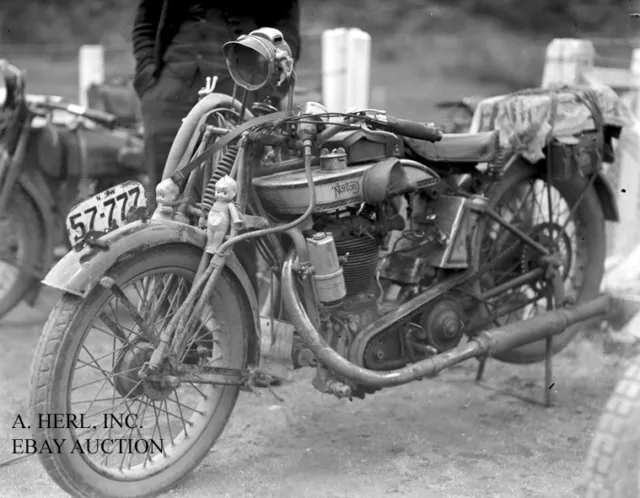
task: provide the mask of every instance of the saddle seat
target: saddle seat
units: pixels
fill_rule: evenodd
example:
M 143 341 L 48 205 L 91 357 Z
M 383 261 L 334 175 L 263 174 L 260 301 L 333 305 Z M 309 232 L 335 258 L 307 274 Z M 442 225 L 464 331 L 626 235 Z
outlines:
M 492 162 L 497 158 L 499 150 L 499 132 L 495 130 L 491 132 L 451 134 L 444 134 L 440 142 L 433 143 L 427 141 L 405 138 L 406 145 L 415 153 L 425 160 L 435 162 L 464 163 Z

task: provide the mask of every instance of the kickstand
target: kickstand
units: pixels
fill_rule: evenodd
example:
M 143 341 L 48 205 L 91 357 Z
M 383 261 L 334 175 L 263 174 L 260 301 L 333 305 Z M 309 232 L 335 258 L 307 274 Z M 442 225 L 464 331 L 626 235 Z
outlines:
M 486 356 L 483 356 L 478 358 L 479 363 L 478 368 L 476 374 L 475 382 L 481 382 L 483 378 L 484 371 L 487 358 Z
M 553 348 L 553 335 L 548 335 L 545 340 L 545 380 L 544 384 L 545 392 L 545 407 L 552 407 L 552 392 L 551 390 L 553 386 L 552 366 Z M 550 285 L 547 290 L 547 308 L 550 312 L 554 307 L 553 305 L 554 301 L 554 294 Z M 556 280 L 554 284 L 558 285 L 560 283 Z M 557 299 L 555 304 L 558 304 Z
M 545 407 L 552 407 L 552 390 L 553 384 L 552 377 L 552 347 L 553 337 L 549 335 L 545 340 L 545 381 L 544 385 L 545 389 Z

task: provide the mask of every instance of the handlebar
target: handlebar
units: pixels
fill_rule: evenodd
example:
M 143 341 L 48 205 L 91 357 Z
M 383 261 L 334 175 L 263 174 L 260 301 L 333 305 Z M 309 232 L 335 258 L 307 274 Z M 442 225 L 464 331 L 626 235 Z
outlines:
M 433 142 L 437 142 L 441 140 L 443 135 L 442 131 L 431 125 L 414 121 L 392 117 L 387 115 L 378 114 L 371 122 L 377 127 L 393 133 L 411 138 L 419 139 Z
M 76 116 L 88 119 L 99 125 L 112 130 L 116 128 L 118 124 L 118 116 L 107 112 L 89 108 L 70 103 L 67 103 L 57 98 L 43 100 L 37 99 L 31 100 L 31 104 L 38 108 L 44 108 L 50 110 L 61 110 Z

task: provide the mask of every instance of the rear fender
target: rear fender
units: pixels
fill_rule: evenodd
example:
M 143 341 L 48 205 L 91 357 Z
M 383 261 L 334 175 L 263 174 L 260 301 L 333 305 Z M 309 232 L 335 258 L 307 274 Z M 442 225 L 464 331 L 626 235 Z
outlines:
M 85 247 L 79 251 L 71 251 L 61 259 L 58 263 L 46 276 L 42 283 L 48 286 L 83 298 L 87 296 L 113 266 L 126 260 L 143 250 L 163 245 L 179 243 L 196 247 L 203 250 L 206 242 L 205 232 L 191 226 L 180 223 L 167 221 L 151 221 L 147 222 L 135 221 L 101 237 L 100 241 L 108 244 L 108 249 Z M 252 313 L 255 335 L 250 335 L 249 358 L 257 362 L 259 353 L 257 347 L 260 343 L 260 325 L 257 298 L 246 272 L 233 253 L 228 259 L 224 271 L 231 272 L 243 290 L 243 296 Z
M 602 208 L 603 216 L 606 221 L 619 222 L 620 220 L 618 206 L 616 200 L 615 192 L 611 184 L 602 171 L 598 171 L 596 174 L 593 185 Z M 532 164 L 523 159 L 521 159 L 529 164 Z M 517 163 L 517 160 L 512 165 Z
M 610 182 L 602 172 L 598 172 L 594 182 L 594 187 L 602 207 L 604 219 L 607 221 L 619 222 L 620 220 L 618 205 L 617 205 L 615 192 Z

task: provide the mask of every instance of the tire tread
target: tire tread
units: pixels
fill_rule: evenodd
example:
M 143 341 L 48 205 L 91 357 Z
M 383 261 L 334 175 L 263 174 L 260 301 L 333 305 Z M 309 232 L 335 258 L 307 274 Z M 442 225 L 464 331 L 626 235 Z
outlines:
M 618 498 L 614 493 L 619 480 L 627 478 L 621 466 L 628 462 L 619 454 L 637 434 L 640 417 L 640 356 L 635 358 L 633 363 L 627 367 L 606 404 L 599 421 L 595 435 L 588 452 L 583 479 L 586 498 Z M 633 463 L 637 474 L 640 461 L 637 455 Z

